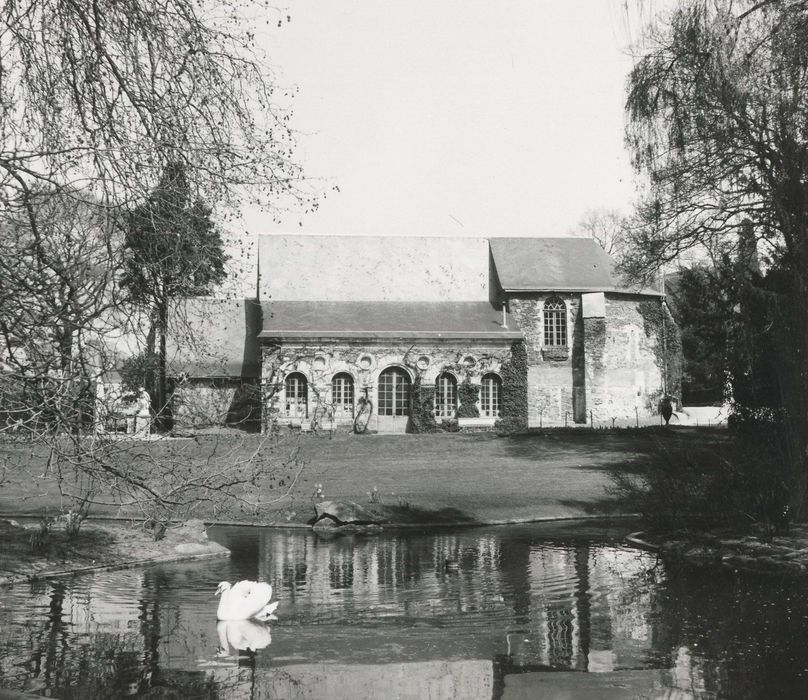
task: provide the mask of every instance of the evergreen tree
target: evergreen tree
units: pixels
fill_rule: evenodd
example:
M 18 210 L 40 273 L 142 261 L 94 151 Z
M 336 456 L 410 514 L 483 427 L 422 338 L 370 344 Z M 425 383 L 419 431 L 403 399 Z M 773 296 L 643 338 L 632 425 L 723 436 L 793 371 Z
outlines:
M 201 200 L 193 198 L 184 167 L 178 163 L 171 163 L 166 169 L 160 181 L 146 202 L 130 214 L 125 232 L 124 246 L 126 251 L 122 284 L 128 291 L 133 302 L 145 308 L 151 318 L 147 342 L 147 355 L 155 358 L 156 376 L 149 388 L 161 427 L 168 427 L 170 420 L 166 374 L 167 356 L 167 337 L 172 300 L 183 297 L 207 295 L 226 278 L 225 265 L 228 257 L 225 253 L 221 234 L 211 219 L 211 210 Z

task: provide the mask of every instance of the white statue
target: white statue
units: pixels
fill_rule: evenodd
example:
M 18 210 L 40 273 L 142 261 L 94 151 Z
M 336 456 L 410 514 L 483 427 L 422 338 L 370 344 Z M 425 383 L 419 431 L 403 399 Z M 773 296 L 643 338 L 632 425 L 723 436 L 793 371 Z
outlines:
M 150 433 L 151 419 L 151 397 L 144 387 L 140 387 L 138 397 L 135 403 L 137 413 L 136 414 L 134 430 L 135 434 L 141 437 L 149 437 Z
M 140 387 L 138 396 L 136 402 L 138 414 L 150 413 L 151 403 L 151 398 L 145 387 Z

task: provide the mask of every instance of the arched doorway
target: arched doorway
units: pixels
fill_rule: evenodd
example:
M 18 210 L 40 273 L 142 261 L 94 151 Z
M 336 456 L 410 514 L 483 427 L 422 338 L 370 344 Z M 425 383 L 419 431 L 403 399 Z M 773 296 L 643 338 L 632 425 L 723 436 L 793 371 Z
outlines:
M 305 418 L 308 416 L 308 383 L 306 378 L 302 373 L 296 372 L 288 375 L 284 381 L 285 400 L 284 404 L 285 408 L 285 413 L 287 417 Z
M 489 417 L 498 418 L 501 414 L 501 403 L 502 385 L 500 377 L 492 373 L 482 376 L 480 391 L 480 415 L 483 417 Z
M 457 410 L 457 382 L 454 376 L 449 373 L 445 372 L 438 376 L 435 386 L 435 417 L 439 419 L 450 419 L 454 418 Z
M 352 376 L 344 371 L 335 375 L 332 379 L 331 385 L 332 393 L 332 402 L 335 418 L 353 418 L 354 414 L 354 382 Z
M 412 382 L 409 375 L 403 368 L 393 366 L 388 368 L 381 372 L 378 382 L 377 402 L 378 430 L 382 432 L 405 432 L 409 415 Z

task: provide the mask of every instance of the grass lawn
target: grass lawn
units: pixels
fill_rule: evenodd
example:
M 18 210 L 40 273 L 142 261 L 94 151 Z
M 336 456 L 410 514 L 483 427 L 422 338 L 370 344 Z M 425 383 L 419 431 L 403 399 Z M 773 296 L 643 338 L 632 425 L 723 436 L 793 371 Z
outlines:
M 366 435 L 300 435 L 300 456 L 306 464 L 293 494 L 259 517 L 242 517 L 246 521 L 272 523 L 305 523 L 314 515 L 313 498 L 316 484 L 321 483 L 326 500 L 352 500 L 369 507 L 369 493 L 376 487 L 381 504 L 404 521 L 490 523 L 547 518 L 620 513 L 620 505 L 607 495 L 608 468 L 621 463 L 640 468 L 657 450 L 672 452 L 684 445 L 722 440 L 723 430 L 677 427 L 634 430 L 596 431 L 582 429 L 500 437 L 490 434 Z M 12 515 L 59 509 L 58 493 L 49 478 L 40 478 L 44 464 L 35 454 L 21 452 L 13 459 L 6 483 L 0 486 L 0 513 Z M 194 441 L 161 440 L 149 443 L 151 450 L 166 450 L 168 443 L 185 444 L 190 451 L 196 450 Z M 249 436 L 244 446 L 245 451 L 258 444 L 258 436 Z M 117 514 L 114 507 L 98 507 L 94 514 Z M 200 511 L 196 517 L 212 518 L 211 511 Z
M 401 507 L 430 522 L 450 521 L 491 523 L 546 518 L 620 513 L 620 505 L 606 494 L 609 467 L 623 463 L 639 469 L 658 450 L 674 451 L 686 444 L 717 439 L 726 433 L 689 428 L 649 429 L 634 431 L 589 431 L 581 429 L 502 437 L 489 433 L 453 434 L 305 437 L 300 452 L 307 461 L 303 491 L 308 486 L 307 500 L 298 498 L 295 505 L 312 514 L 310 497 L 315 483 L 321 483 L 326 499 L 354 500 L 367 506 L 369 492 L 376 487 L 384 505 Z

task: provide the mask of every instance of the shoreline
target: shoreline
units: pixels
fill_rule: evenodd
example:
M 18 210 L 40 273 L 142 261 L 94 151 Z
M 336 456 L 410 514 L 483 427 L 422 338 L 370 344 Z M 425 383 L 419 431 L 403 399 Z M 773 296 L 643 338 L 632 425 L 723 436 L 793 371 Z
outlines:
M 264 528 L 282 530 L 313 530 L 311 525 L 299 523 L 262 523 L 226 520 L 193 520 L 169 529 L 164 539 L 155 542 L 143 528 L 133 527 L 130 518 L 106 516 L 88 517 L 76 539 L 68 540 L 61 531 L 51 534 L 63 548 L 55 557 L 62 557 L 61 564 L 55 563 L 49 553 L 36 552 L 26 544 L 36 528 L 19 526 L 16 520 L 35 520 L 42 516 L 35 514 L 17 514 L 13 519 L 0 512 L 0 528 L 6 538 L 9 533 L 26 542 L 14 553 L 3 552 L 0 587 L 95 573 L 182 562 L 190 562 L 230 556 L 230 549 L 207 538 L 207 529 L 215 527 Z M 676 563 L 699 567 L 754 574 L 799 576 L 808 575 L 808 525 L 793 525 L 789 534 L 770 538 L 730 531 L 710 531 L 699 534 L 631 532 L 623 539 L 629 546 L 654 553 Z M 637 514 L 598 514 L 573 516 L 539 516 L 535 518 L 490 522 L 447 521 L 417 523 L 392 521 L 369 527 L 360 526 L 334 529 L 334 534 L 372 534 L 423 529 L 451 529 L 582 522 L 598 523 L 628 522 L 640 519 Z M 85 564 L 83 551 L 89 545 L 97 559 Z M 121 538 L 125 539 L 124 550 L 139 552 L 134 556 L 121 556 Z
M 635 547 L 656 553 L 661 557 L 681 564 L 703 568 L 768 576 L 808 576 L 808 523 L 792 524 L 787 534 L 771 535 L 762 535 L 722 529 L 710 530 L 694 534 L 676 532 L 652 534 L 642 531 L 632 533 L 625 539 Z
M 222 545 L 208 539 L 205 525 L 199 520 L 188 521 L 168 530 L 162 539 L 156 540 L 144 528 L 86 522 L 76 537 L 71 538 L 62 530 L 54 530 L 42 536 L 38 527 L 24 527 L 14 519 L 0 519 L 0 587 L 79 575 L 185 561 L 193 561 L 230 556 L 230 551 Z
M 413 522 L 384 522 L 379 525 L 379 529 L 385 531 L 426 528 L 452 529 L 482 527 L 495 527 L 513 525 L 522 525 L 534 523 L 573 521 L 639 520 L 642 516 L 638 513 L 598 513 L 594 514 L 537 516 L 532 518 L 520 518 L 477 521 L 459 520 L 448 520 Z M 312 530 L 312 524 L 299 522 L 258 522 L 246 520 L 211 520 L 200 518 L 206 527 L 235 527 L 304 530 Z M 85 523 L 133 523 L 132 519 L 124 516 L 90 515 L 86 518 Z M 8 513 L 0 512 L 0 521 L 40 520 L 44 514 L 30 513 Z
M 185 531 L 185 536 L 174 536 L 175 529 L 169 529 L 165 539 L 159 541 L 147 540 L 153 549 L 151 556 L 141 556 L 115 561 L 116 549 L 102 546 L 95 550 L 98 559 L 110 558 L 114 561 L 77 565 L 68 559 L 55 566 L 47 556 L 28 549 L 3 557 L 4 568 L 0 570 L 0 588 L 17 584 L 71 577 L 80 575 L 180 562 L 188 562 L 230 556 L 230 550 L 206 537 L 206 531 L 213 527 L 234 527 L 300 530 L 313 530 L 311 525 L 299 523 L 267 524 L 244 521 L 199 521 L 187 522 L 176 529 Z M 600 515 L 540 516 L 530 519 L 515 519 L 493 522 L 442 521 L 438 522 L 408 523 L 387 522 L 369 531 L 374 533 L 404 531 L 423 529 L 450 529 L 480 527 L 493 527 L 564 522 L 602 522 L 637 520 L 637 514 Z M 125 532 L 129 541 L 136 532 L 141 537 L 141 547 L 147 534 L 140 528 L 133 527 L 131 518 L 108 516 L 88 516 L 76 540 L 66 541 L 64 537 L 58 538 L 69 550 L 73 545 L 80 551 L 83 538 L 92 537 L 102 534 L 113 537 Z M 0 526 L 6 525 L 4 534 L 8 535 L 8 524 L 23 520 L 38 520 L 42 515 L 33 513 L 8 515 L 0 513 Z M 26 537 L 35 531 L 33 527 L 18 527 L 16 533 L 18 537 Z M 192 523 L 193 537 L 188 537 L 188 523 Z M 28 566 L 35 569 L 29 573 L 19 572 Z M 360 527 L 354 533 L 368 532 Z M 204 528 L 200 538 L 198 530 L 200 526 Z M 175 551 L 166 551 L 166 547 L 173 547 Z M 45 563 L 51 564 L 47 567 L 37 566 Z M 130 528 L 121 527 L 125 522 Z

